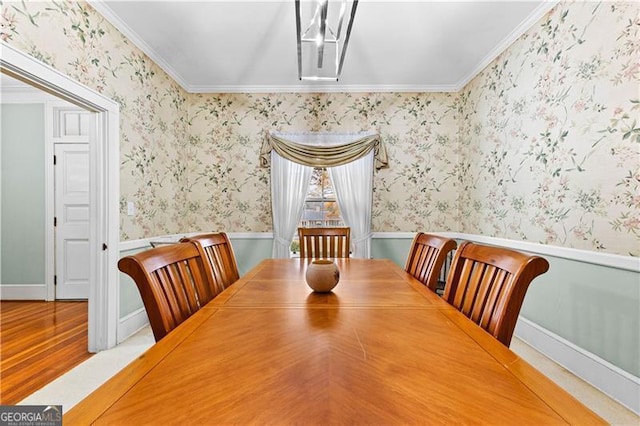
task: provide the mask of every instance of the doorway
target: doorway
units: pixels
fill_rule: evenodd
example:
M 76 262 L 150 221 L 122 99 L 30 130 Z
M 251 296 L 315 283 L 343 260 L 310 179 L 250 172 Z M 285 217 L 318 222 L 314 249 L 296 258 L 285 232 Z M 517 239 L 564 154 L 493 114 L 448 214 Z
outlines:
M 0 72 L 10 76 L 71 103 L 80 108 L 90 111 L 96 140 L 89 145 L 89 171 L 91 184 L 94 189 L 89 198 L 89 211 L 90 219 L 88 248 L 89 264 L 88 331 L 88 348 L 90 352 L 95 352 L 115 346 L 117 339 L 119 285 L 112 285 L 119 282 L 117 269 L 119 234 L 119 107 L 115 102 L 84 86 L 28 55 L 8 45 L 3 44 L 3 54 L 0 60 Z
M 89 175 L 90 113 L 33 87 L 0 74 L 2 98 L 2 143 L 1 192 L 1 234 L 0 268 L 2 300 L 87 300 L 89 296 L 89 198 L 91 189 Z

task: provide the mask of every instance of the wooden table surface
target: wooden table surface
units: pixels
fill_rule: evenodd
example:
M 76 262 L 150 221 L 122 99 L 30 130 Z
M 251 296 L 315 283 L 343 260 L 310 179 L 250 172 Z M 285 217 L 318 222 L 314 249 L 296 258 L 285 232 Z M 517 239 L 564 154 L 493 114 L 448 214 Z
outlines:
M 64 415 L 64 424 L 304 424 L 453 424 L 605 424 L 603 420 L 431 292 L 389 260 L 337 259 L 342 279 L 330 294 L 314 294 L 303 280 L 307 260 L 265 260 L 119 373 Z

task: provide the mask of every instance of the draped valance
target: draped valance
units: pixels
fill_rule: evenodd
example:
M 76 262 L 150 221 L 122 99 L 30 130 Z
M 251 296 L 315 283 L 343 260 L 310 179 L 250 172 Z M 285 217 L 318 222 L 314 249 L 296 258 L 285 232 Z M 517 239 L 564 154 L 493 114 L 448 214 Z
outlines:
M 273 134 L 267 134 L 260 151 L 260 163 L 262 167 L 269 167 L 270 163 L 272 150 L 282 157 L 296 163 L 312 167 L 334 167 L 346 164 L 363 157 L 373 150 L 376 169 L 387 168 L 388 164 L 387 152 L 378 134 L 361 137 L 352 142 L 337 145 L 323 146 L 300 144 Z

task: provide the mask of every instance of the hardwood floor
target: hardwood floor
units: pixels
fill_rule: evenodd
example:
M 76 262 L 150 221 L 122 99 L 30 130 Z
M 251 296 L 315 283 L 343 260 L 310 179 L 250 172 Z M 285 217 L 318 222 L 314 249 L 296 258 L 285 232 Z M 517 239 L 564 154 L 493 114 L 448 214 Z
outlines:
M 93 355 L 87 351 L 87 335 L 88 305 L 86 301 L 61 301 L 49 302 L 1 301 L 0 306 L 0 404 L 7 405 L 15 404 Z

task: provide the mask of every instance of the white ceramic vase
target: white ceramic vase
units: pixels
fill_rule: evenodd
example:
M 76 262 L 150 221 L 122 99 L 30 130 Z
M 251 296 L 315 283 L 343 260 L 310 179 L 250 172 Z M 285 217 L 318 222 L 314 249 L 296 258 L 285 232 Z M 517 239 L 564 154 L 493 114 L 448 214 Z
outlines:
M 323 293 L 324 292 L 329 292 L 337 285 L 340 276 L 338 267 L 332 260 L 321 259 L 323 260 L 313 260 L 308 266 L 306 272 L 306 281 L 310 288 L 317 292 Z

